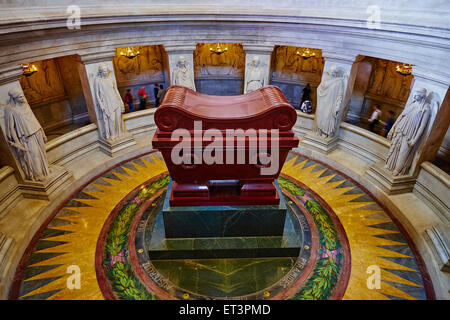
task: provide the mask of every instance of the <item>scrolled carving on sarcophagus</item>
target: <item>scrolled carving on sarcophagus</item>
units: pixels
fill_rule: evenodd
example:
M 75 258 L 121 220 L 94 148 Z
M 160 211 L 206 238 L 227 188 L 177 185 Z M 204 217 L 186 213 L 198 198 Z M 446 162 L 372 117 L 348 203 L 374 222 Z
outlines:
M 437 103 L 433 99 L 432 92 L 427 98 L 427 89 L 423 88 L 414 89 L 412 99 L 408 102 L 403 111 L 397 119 L 390 131 L 387 138 L 392 142 L 386 160 L 385 167 L 395 176 L 408 174 L 417 151 L 427 131 L 427 127 L 429 127 L 430 119 L 432 115 L 432 111 L 438 107 Z
M 342 104 L 344 93 L 344 85 L 347 75 L 339 68 L 335 65 L 332 65 L 318 87 L 317 88 L 317 102 L 316 119 L 317 133 L 323 137 L 333 137 L 336 133 L 342 111 Z
M 47 140 L 45 133 L 32 111 L 22 91 L 18 88 L 13 88 L 8 91 L 9 101 L 4 107 L 4 127 L 3 129 L 9 145 L 22 170 L 26 180 L 35 181 L 45 181 L 51 172 L 48 163 L 46 152 L 45 143 Z
M 94 94 L 95 104 L 98 115 L 98 122 L 100 127 L 100 131 L 103 138 L 112 140 L 121 136 L 124 132 L 121 114 L 125 109 L 123 101 L 118 90 L 116 82 L 112 76 L 112 72 L 105 63 L 98 66 L 98 73 L 94 77 Z

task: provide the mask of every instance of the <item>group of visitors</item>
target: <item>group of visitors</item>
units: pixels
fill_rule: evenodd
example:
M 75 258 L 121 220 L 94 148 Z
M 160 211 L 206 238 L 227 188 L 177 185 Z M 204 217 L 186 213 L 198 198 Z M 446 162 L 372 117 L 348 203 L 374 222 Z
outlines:
M 165 93 L 164 85 L 155 83 L 154 88 L 155 106 L 153 107 L 158 107 Z M 139 110 L 142 110 L 146 109 L 148 98 L 145 88 L 143 85 L 137 93 L 139 101 Z M 135 112 L 134 103 L 134 98 L 131 89 L 127 89 L 124 100 L 125 103 L 128 107 L 128 112 Z
M 371 132 L 375 132 L 376 125 L 377 126 L 380 122 L 380 118 L 382 114 L 381 108 L 380 105 L 376 104 L 373 108 L 374 111 L 368 121 L 369 121 L 369 129 Z M 382 129 L 381 133 L 380 134 L 385 137 L 387 136 L 393 125 L 395 121 L 394 117 L 395 113 L 391 110 L 389 110 L 388 113 L 388 117 L 385 124 Z

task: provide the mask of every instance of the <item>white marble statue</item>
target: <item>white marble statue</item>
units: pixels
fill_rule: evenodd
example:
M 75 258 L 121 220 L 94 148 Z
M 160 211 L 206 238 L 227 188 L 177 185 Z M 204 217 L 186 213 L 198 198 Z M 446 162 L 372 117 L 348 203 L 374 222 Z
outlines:
M 172 84 L 175 85 L 179 85 L 187 87 L 195 91 L 196 90 L 193 75 L 193 71 L 189 64 L 184 56 L 180 56 L 174 69 L 172 73 Z
M 317 108 L 315 117 L 317 121 L 317 130 L 319 134 L 324 137 L 332 137 L 336 133 L 339 120 L 339 114 L 341 110 L 344 92 L 344 77 L 336 65 L 332 65 L 326 75 L 322 80 L 320 84 L 317 88 Z
M 246 74 L 246 78 L 245 76 L 246 81 L 244 93 L 249 93 L 258 89 L 266 85 L 266 71 L 262 62 L 261 64 L 259 57 L 254 56 L 251 61 L 247 65 Z
M 117 88 L 116 80 L 111 77 L 111 72 L 106 65 L 103 64 L 98 67 L 98 72 L 94 79 L 94 95 L 96 102 L 96 106 L 98 114 L 98 120 L 101 130 L 103 138 L 112 140 L 123 134 L 123 128 L 121 114 L 124 110 L 124 104 Z
M 415 89 L 412 101 L 407 104 L 389 132 L 387 139 L 391 140 L 391 146 L 386 161 L 385 168 L 392 172 L 394 176 L 407 174 L 411 166 L 416 151 L 419 145 L 423 135 L 427 127 L 431 112 L 430 105 L 427 101 L 427 90 L 423 88 Z
M 26 180 L 37 181 L 44 181 L 50 173 L 45 146 L 47 139 L 45 134 L 40 124 L 31 109 L 22 91 L 17 88 L 13 88 L 8 92 L 9 96 L 9 101 L 4 110 L 5 130 L 6 137 L 24 173 Z

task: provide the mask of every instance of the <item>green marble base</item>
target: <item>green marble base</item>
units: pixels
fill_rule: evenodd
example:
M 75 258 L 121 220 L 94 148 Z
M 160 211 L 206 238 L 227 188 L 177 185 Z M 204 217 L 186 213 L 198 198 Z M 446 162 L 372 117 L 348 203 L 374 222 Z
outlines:
M 165 239 L 160 246 L 149 251 L 150 260 L 194 259 L 215 259 L 238 258 L 257 258 L 280 257 L 298 257 L 300 250 L 300 241 L 290 242 L 284 237 L 279 236 L 275 237 L 233 237 L 211 238 L 194 238 L 172 239 Z
M 243 237 L 282 236 L 283 232 L 287 209 L 282 193 L 276 181 L 276 185 L 280 199 L 280 205 L 257 205 L 235 206 L 199 206 L 171 207 L 169 203 L 169 197 L 171 193 L 172 181 L 171 181 L 167 192 L 162 211 L 166 238 L 205 238 L 228 237 Z

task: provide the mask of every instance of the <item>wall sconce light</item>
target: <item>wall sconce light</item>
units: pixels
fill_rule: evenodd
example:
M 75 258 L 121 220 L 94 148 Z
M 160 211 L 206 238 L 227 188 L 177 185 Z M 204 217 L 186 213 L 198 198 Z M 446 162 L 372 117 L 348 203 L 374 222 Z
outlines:
M 125 57 L 129 59 L 132 59 L 136 57 L 140 54 L 140 52 L 132 47 L 127 47 L 126 49 L 121 51 L 120 54 L 120 55 Z
M 403 76 L 411 75 L 412 73 L 412 69 L 413 65 L 408 64 L 404 63 L 402 64 L 398 64 L 396 67 L 396 72 L 402 75 Z
M 210 47 L 210 52 L 214 53 L 218 55 L 222 55 L 221 54 L 228 51 L 228 47 L 223 48 L 218 42 L 217 45 L 215 48 Z
M 296 54 L 300 56 L 304 59 L 308 59 L 316 56 L 316 53 L 312 50 L 314 49 L 307 48 L 305 48 L 301 51 L 303 52 L 297 51 Z
M 37 67 L 34 65 L 26 64 L 22 64 L 22 71 L 24 76 L 28 77 L 32 75 L 38 71 Z

